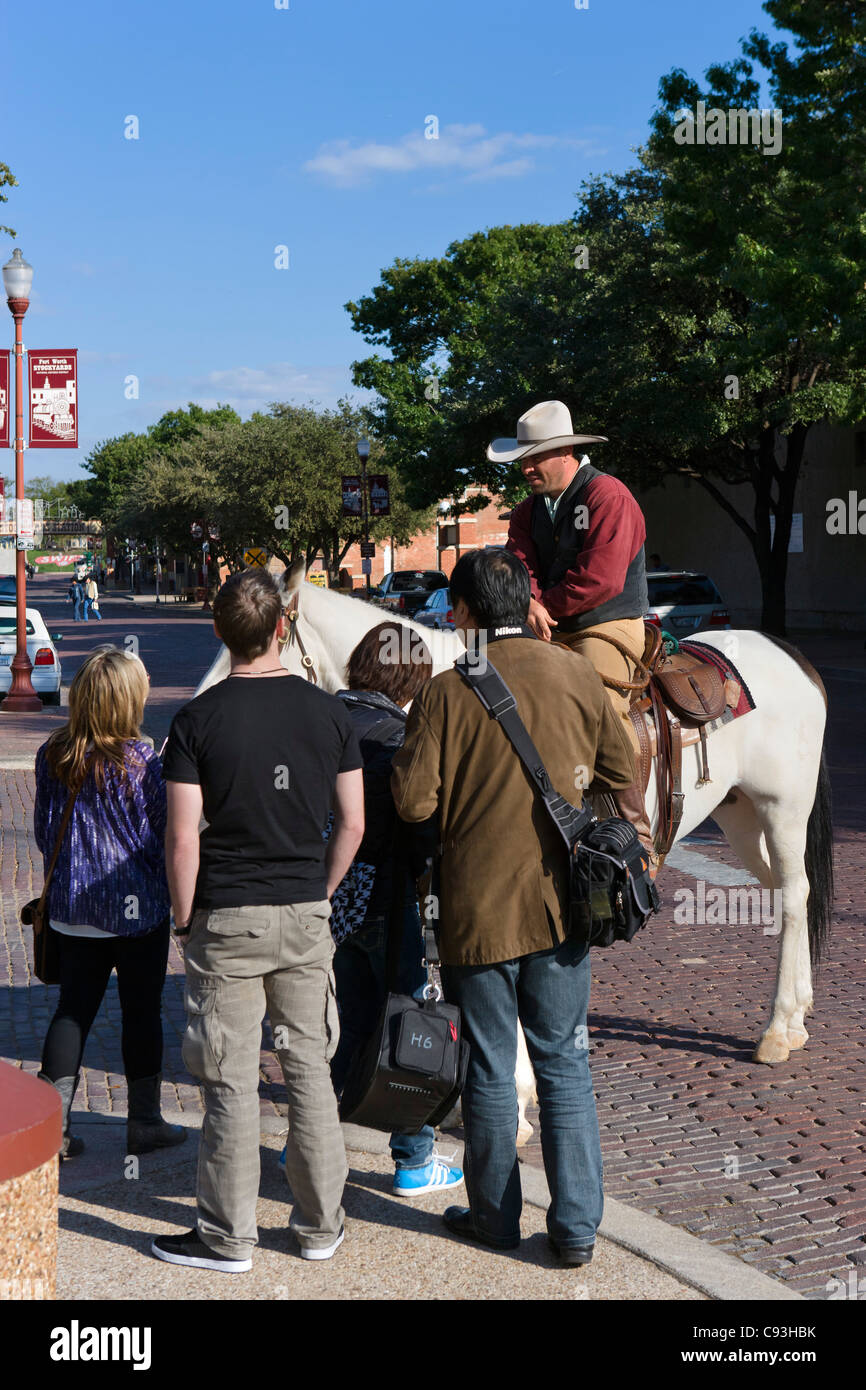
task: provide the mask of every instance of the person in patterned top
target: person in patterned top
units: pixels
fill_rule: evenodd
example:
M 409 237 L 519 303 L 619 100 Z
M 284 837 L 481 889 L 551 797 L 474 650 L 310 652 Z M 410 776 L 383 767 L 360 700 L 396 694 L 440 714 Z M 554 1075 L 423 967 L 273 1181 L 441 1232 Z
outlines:
M 136 1154 L 184 1142 L 186 1130 L 162 1122 L 159 1105 L 163 1042 L 160 1013 L 169 942 L 169 899 L 163 844 L 166 822 L 166 789 L 158 756 L 141 735 L 141 723 L 150 681 L 141 661 L 110 645 L 96 647 L 77 672 L 69 691 L 69 718 L 36 753 L 35 838 L 48 866 L 69 795 L 77 794 L 48 894 L 50 928 L 58 937 L 61 995 L 45 1040 L 40 1077 L 59 1090 L 63 1108 L 63 1158 L 78 1156 L 85 1145 L 69 1134 L 69 1114 L 79 1079 L 84 1046 L 113 970 L 117 972 L 122 1019 L 122 1052 L 128 1087 L 127 1152 Z

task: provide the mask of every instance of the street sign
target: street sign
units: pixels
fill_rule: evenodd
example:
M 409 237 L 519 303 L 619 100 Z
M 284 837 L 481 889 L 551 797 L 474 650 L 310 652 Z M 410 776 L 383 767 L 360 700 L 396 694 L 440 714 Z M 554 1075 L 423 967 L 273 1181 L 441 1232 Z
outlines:
M 17 517 L 17 531 L 19 538 L 32 540 L 34 536 L 34 506 L 33 499 L 27 498 L 19 498 L 16 505 Z
M 362 573 L 366 575 L 372 573 L 372 558 L 363 557 L 361 563 L 361 567 Z
M 250 547 L 244 551 L 244 564 L 249 567 L 267 567 L 267 553 L 264 549 L 257 547 Z
M 307 578 L 307 582 L 311 583 L 319 587 L 326 587 L 326 577 L 324 572 L 318 571 L 308 573 Z
M 362 557 L 367 557 L 371 558 L 375 556 L 376 551 L 375 542 L 360 541 L 360 553 Z

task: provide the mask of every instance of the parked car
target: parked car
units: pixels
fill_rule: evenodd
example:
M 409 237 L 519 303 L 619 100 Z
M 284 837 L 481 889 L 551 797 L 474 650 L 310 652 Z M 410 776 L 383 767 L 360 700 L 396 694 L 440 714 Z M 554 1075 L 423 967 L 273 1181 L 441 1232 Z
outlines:
M 432 592 L 448 585 L 448 578 L 443 572 L 431 570 L 399 570 L 386 574 L 381 584 L 371 591 L 371 595 L 380 605 L 412 617 L 423 605 Z
M 55 644 L 62 640 L 62 634 L 49 635 L 41 614 L 38 610 L 29 607 L 25 609 L 28 655 L 32 665 L 31 679 L 34 691 L 42 698 L 43 704 L 59 706 L 61 699 L 61 665 Z M 0 692 L 7 693 L 11 685 L 11 663 L 17 648 L 15 605 L 0 602 Z
M 436 629 L 454 630 L 453 613 L 450 596 L 450 591 L 448 587 L 443 587 L 435 590 L 430 594 L 426 602 L 414 613 L 414 621 L 426 626 Z
M 646 621 L 665 629 L 677 638 L 686 638 L 703 629 L 731 628 L 730 616 L 726 605 L 713 581 L 705 574 L 687 571 L 649 571 L 647 575 L 649 609 L 646 615 Z
M 0 575 L 0 601 L 8 599 L 14 601 L 17 591 L 16 575 Z

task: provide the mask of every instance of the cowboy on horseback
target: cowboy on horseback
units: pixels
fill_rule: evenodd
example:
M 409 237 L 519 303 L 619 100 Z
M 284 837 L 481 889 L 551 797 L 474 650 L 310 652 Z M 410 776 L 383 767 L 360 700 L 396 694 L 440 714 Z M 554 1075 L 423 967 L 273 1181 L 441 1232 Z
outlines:
M 644 548 L 646 529 L 642 510 L 623 482 L 594 468 L 586 455 L 575 456 L 575 446 L 606 441 L 606 437 L 574 433 L 569 409 L 560 401 L 546 401 L 532 407 L 518 419 L 516 439 L 498 438 L 487 449 L 487 459 L 500 464 L 518 460 L 533 494 L 512 510 L 506 547 L 522 560 L 530 575 L 531 595 L 528 623 L 539 638 L 568 645 L 588 658 L 601 677 L 613 709 L 622 719 L 636 758 L 639 752 L 636 733 L 629 715 L 631 688 L 645 645 L 643 616 L 648 606 Z M 612 794 L 617 814 L 634 824 L 654 871 L 658 864 L 639 780 Z

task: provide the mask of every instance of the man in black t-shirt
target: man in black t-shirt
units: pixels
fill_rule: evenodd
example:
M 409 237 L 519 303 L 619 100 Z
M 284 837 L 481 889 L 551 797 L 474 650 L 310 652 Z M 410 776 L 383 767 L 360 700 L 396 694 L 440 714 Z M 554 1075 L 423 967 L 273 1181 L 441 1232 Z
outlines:
M 257 1239 L 256 1208 L 260 1176 L 258 1083 L 262 1017 L 268 1011 L 289 1097 L 286 1173 L 295 1199 L 290 1223 L 306 1259 L 329 1259 L 343 1240 L 342 1194 L 348 1170 L 329 1064 L 339 1038 L 333 972 L 329 900 L 350 866 L 363 836 L 363 763 L 350 718 L 340 700 L 282 668 L 277 641 L 286 634 L 278 587 L 268 572 L 248 570 L 227 580 L 214 602 L 214 627 L 232 657 L 230 675 L 185 706 L 173 721 L 163 764 L 168 792 L 166 862 L 177 938 L 185 944 L 187 1022 L 183 1060 L 204 1087 L 205 1111 L 199 1156 L 197 1229 L 154 1240 L 152 1252 L 168 1262 L 233 1272 L 248 1270 Z M 335 820 L 327 845 L 322 836 L 331 809 Z

